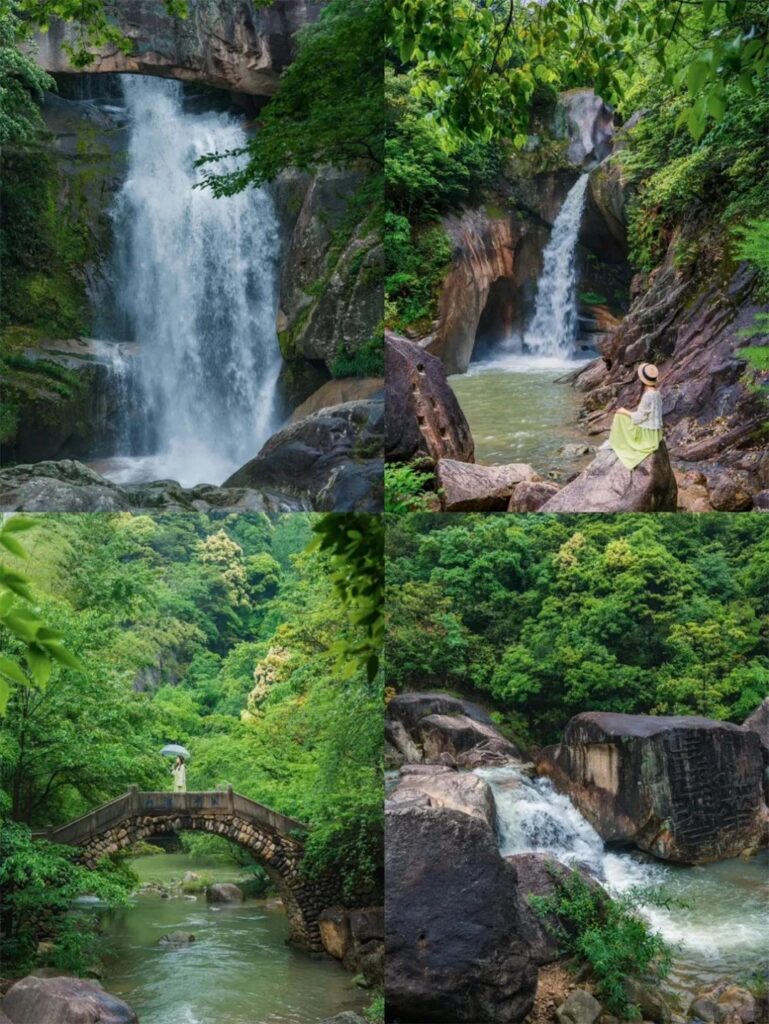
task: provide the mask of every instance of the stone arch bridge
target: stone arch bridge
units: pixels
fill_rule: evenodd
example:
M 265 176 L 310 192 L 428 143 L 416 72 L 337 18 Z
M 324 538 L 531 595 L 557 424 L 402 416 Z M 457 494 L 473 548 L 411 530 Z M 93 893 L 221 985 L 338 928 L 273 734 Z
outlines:
M 62 826 L 36 832 L 35 837 L 79 848 L 82 863 L 94 868 L 100 858 L 116 853 L 140 840 L 159 835 L 198 830 L 220 836 L 247 850 L 264 868 L 278 889 L 288 916 L 291 942 L 310 952 L 323 952 L 317 919 L 320 912 L 338 899 L 336 888 L 330 881 L 309 881 L 301 877 L 300 866 L 304 851 L 303 836 L 309 826 L 234 792 L 232 786 L 217 791 L 176 793 L 140 791 L 135 785 L 125 794 Z

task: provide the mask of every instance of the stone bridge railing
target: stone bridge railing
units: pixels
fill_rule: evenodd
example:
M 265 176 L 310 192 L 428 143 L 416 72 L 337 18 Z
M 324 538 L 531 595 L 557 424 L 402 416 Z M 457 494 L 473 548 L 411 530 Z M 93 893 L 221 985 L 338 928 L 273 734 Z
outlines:
M 80 860 L 94 868 L 101 858 L 119 853 L 141 840 L 187 831 L 200 831 L 219 836 L 246 849 L 264 868 L 277 887 L 287 913 L 291 939 L 296 945 L 313 952 L 322 952 L 318 921 L 319 912 L 339 900 L 336 881 L 330 878 L 307 880 L 300 869 L 305 845 L 297 832 L 306 832 L 309 826 L 234 792 L 232 785 L 217 791 L 179 793 L 140 791 L 135 785 L 125 794 L 64 825 L 32 833 L 35 837 L 78 848 Z

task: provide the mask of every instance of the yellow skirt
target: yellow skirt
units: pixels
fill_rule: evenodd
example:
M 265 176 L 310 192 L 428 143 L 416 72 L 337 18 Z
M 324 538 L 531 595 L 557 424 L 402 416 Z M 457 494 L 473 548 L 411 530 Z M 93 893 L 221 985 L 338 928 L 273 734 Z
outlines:
M 609 438 L 610 446 L 625 467 L 632 470 L 657 449 L 662 441 L 663 433 L 662 429 L 652 429 L 635 425 L 630 416 L 623 414 L 616 414 L 613 420 Z

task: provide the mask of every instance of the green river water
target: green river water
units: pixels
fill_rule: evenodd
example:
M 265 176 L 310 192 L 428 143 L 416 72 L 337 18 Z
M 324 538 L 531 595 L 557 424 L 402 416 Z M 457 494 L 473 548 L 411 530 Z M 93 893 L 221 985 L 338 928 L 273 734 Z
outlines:
M 469 423 L 475 442 L 476 460 L 481 463 L 498 464 L 514 462 L 530 463 L 544 478 L 552 472 L 559 479 L 582 470 L 593 456 L 574 457 L 560 451 L 566 445 L 583 444 L 598 445 L 603 438 L 588 437 L 578 422 L 582 396 L 569 384 L 558 380 L 582 364 L 553 358 L 517 356 L 508 359 L 471 364 L 467 373 L 450 377 L 449 382 Z
M 242 904 L 208 906 L 204 893 L 195 898 L 161 898 L 161 894 L 139 893 L 130 907 L 104 913 L 104 988 L 131 1004 L 143 1024 L 314 1024 L 345 1009 L 361 1010 L 371 1002 L 371 996 L 356 987 L 351 974 L 343 970 L 335 961 L 314 959 L 286 945 L 288 925 L 278 900 L 247 900 Z M 178 882 L 186 871 L 211 874 L 217 882 L 239 881 L 247 877 L 237 866 L 220 860 L 193 858 L 183 854 L 159 854 L 134 859 L 131 866 L 143 882 Z M 197 937 L 194 943 L 178 947 L 158 945 L 159 938 L 172 931 L 190 931 Z

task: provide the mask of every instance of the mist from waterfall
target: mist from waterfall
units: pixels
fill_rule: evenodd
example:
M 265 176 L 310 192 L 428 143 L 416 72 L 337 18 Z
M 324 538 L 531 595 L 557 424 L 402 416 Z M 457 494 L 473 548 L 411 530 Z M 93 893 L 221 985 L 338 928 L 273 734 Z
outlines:
M 501 854 L 540 853 L 572 869 L 582 868 L 598 880 L 613 895 L 652 888 L 661 890 L 678 902 L 669 908 L 642 904 L 642 912 L 656 931 L 677 948 L 671 982 L 680 989 L 693 989 L 701 979 L 714 980 L 725 975 L 741 977 L 764 966 L 769 945 L 769 894 L 766 852 L 748 860 L 739 858 L 696 867 L 667 864 L 642 854 L 608 849 L 597 832 L 566 796 L 558 792 L 547 778 L 531 778 L 521 765 L 513 764 L 503 767 L 476 770 L 475 774 L 486 780 L 493 790 L 496 808 L 496 828 Z
M 569 192 L 554 222 L 550 239 L 543 253 L 543 267 L 538 282 L 534 315 L 523 337 L 524 350 L 534 355 L 567 359 L 573 355 L 577 329 L 577 310 L 575 252 L 579 234 L 589 175 L 582 174 Z
M 123 341 L 137 342 L 131 406 L 123 409 L 122 451 L 111 476 L 118 481 L 172 478 L 189 487 L 201 482 L 218 483 L 255 455 L 275 427 L 275 394 L 281 359 L 276 333 L 278 225 L 271 198 L 265 190 L 251 190 L 217 200 L 208 188 L 195 188 L 203 174 L 194 164 L 204 154 L 242 148 L 247 138 L 239 120 L 226 113 L 185 111 L 182 83 L 150 77 L 123 75 L 122 84 L 129 124 L 126 176 L 112 210 L 116 246 L 112 269 L 116 331 Z M 233 168 L 230 157 L 216 165 L 220 172 Z

